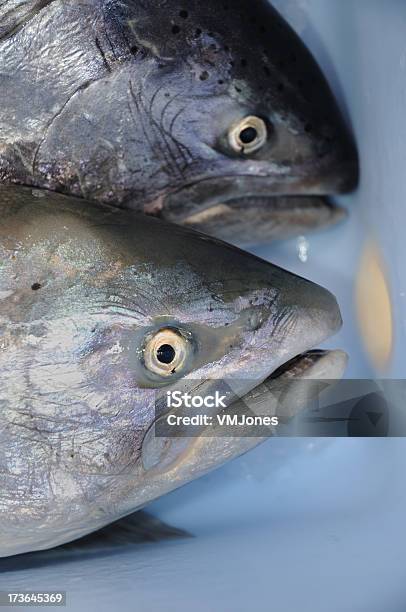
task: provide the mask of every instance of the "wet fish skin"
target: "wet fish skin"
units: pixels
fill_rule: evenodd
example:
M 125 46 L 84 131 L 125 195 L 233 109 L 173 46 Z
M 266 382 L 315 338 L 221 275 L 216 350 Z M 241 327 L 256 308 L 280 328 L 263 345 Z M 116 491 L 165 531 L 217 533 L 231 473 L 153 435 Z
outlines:
M 215 390 L 225 377 L 244 395 L 290 358 L 313 347 L 337 330 L 342 322 L 335 298 L 326 290 L 226 244 L 178 226 L 127 211 L 46 192 L 17 188 L 2 189 L 0 195 L 0 557 L 52 547 L 87 534 L 145 505 L 149 501 L 205 472 L 245 449 L 236 441 L 211 453 L 194 452 L 194 441 L 171 462 L 155 462 L 152 469 L 145 469 L 149 450 L 143 446 L 143 439 L 155 420 L 155 399 L 171 388 Z M 168 379 L 146 368 L 147 340 L 161 329 L 170 327 L 185 338 L 185 361 Z
M 328 86 L 313 58 L 291 28 L 265 0 L 224 2 L 189 0 L 186 4 L 172 0 L 129 1 L 69 0 L 6 0 L 0 9 L 0 180 L 51 189 L 184 222 L 187 216 L 225 202 L 238 208 L 238 199 L 284 195 L 325 195 L 348 190 L 357 182 L 357 152 Z M 227 135 L 235 123 L 252 114 L 265 120 L 269 139 L 261 149 L 250 155 L 237 154 L 229 145 Z M 272 220 L 275 211 L 271 200 L 269 214 Z

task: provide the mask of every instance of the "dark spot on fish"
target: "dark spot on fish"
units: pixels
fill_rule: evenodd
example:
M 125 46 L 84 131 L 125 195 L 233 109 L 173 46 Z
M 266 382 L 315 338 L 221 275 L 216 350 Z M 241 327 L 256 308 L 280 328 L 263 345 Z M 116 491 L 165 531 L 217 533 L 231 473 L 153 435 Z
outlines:
M 70 453 L 70 457 L 73 458 L 74 458 L 74 453 Z
M 202 33 L 202 30 L 199 28 L 198 27 L 195 31 L 195 37 L 200 37 Z
M 171 97 L 170 96 L 170 94 L 171 93 L 167 92 L 163 95 L 167 98 Z
M 218 83 L 219 85 L 223 85 L 224 83 L 224 81 L 220 79 L 219 81 L 218 79 Z
M 238 93 L 242 93 L 241 87 L 240 89 L 238 86 L 235 86 L 235 89 Z
M 181 30 L 179 26 L 175 24 L 176 25 L 173 25 L 172 29 L 172 33 L 176 35 L 180 33 Z
M 226 321 L 225 326 L 229 326 L 229 323 L 227 322 Z
M 138 46 L 134 45 L 133 44 L 130 48 L 130 52 L 134 55 L 136 55 L 139 53 L 139 49 Z
M 171 371 L 171 374 L 175 374 L 176 373 L 176 369 L 174 367 Z
M 214 37 L 214 34 L 212 32 L 208 32 L 208 36 L 212 38 Z
M 209 77 L 209 73 L 206 71 L 205 71 L 201 73 L 199 78 L 200 78 L 201 81 L 204 81 L 208 79 Z
M 41 289 L 42 285 L 39 283 L 34 283 L 31 287 L 31 288 L 33 291 L 37 291 L 37 290 Z
M 187 19 L 188 17 L 189 16 L 187 11 L 186 10 L 182 10 L 179 12 L 179 16 L 183 19 Z

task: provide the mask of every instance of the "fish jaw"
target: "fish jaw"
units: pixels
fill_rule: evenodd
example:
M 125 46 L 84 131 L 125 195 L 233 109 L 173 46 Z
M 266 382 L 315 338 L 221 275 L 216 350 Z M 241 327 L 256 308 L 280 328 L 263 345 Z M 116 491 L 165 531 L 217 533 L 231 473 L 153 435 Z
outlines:
M 151 480 L 158 479 L 163 475 L 170 480 L 173 489 L 190 480 L 190 470 L 195 478 L 201 476 L 230 460 L 254 448 L 276 434 L 274 429 L 269 429 L 269 436 L 265 438 L 257 433 L 253 426 L 219 426 L 202 427 L 200 433 L 192 437 L 165 437 L 156 435 L 157 422 L 155 422 L 145 436 L 142 448 L 142 461 L 147 474 L 150 474 Z M 303 410 L 327 387 L 333 386 L 344 374 L 348 361 L 348 354 L 340 350 L 312 350 L 299 355 L 276 371 L 261 384 L 253 389 L 222 412 L 236 414 L 239 410 L 244 414 L 248 409 L 255 414 L 263 416 L 277 416 L 286 423 Z
M 173 221 L 191 228 L 241 246 L 250 246 L 276 240 L 286 239 L 336 225 L 346 219 L 348 214 L 346 209 L 322 197 L 303 196 L 297 197 L 275 196 L 277 197 L 246 197 L 211 206 L 190 214 L 174 215 Z

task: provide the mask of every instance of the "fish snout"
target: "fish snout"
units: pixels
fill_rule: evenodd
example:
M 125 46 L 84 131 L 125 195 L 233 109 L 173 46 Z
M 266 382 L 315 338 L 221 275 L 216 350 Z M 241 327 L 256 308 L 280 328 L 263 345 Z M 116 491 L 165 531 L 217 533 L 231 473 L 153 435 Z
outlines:
M 267 375 L 271 374 L 274 370 L 298 355 L 315 348 L 339 331 L 342 325 L 342 319 L 340 309 L 336 299 L 330 291 L 308 280 L 280 271 L 280 276 L 278 280 L 278 297 L 273 306 L 273 311 L 263 330 L 262 341 L 265 336 L 266 353 L 269 357 L 269 363 L 263 365 L 268 368 Z M 273 284 L 275 287 L 275 273 L 273 273 Z
M 316 284 L 304 279 L 298 279 L 298 284 L 297 289 L 293 291 L 289 299 L 295 306 L 296 319 L 289 342 L 289 349 L 292 354 L 302 353 L 316 347 L 318 344 L 322 343 L 338 332 L 342 325 L 342 319 L 340 309 L 335 296 L 328 290 Z
M 356 188 L 359 180 L 359 159 L 357 149 L 354 142 L 344 127 L 342 133 L 336 136 L 336 140 L 330 143 L 330 147 L 322 157 L 319 172 L 319 180 L 322 194 L 332 195 L 351 192 Z

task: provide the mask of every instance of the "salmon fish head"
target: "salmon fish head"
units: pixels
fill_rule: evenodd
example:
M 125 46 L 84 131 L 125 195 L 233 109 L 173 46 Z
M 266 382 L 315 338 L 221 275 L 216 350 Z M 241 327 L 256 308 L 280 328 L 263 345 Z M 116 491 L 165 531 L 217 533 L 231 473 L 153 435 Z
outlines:
M 180 389 L 193 393 L 221 392 L 225 382 L 240 396 L 248 393 L 276 370 L 332 335 L 342 324 L 336 299 L 326 290 L 240 250 L 187 229 L 142 215 L 55 194 L 32 196 L 30 190 L 0 189 L 0 535 L 0 556 L 53 546 L 91 531 L 131 511 L 201 473 L 198 462 L 181 461 L 180 477 L 168 476 L 167 465 L 153 459 L 150 442 L 142 451 L 144 437 L 161 413 L 160 402 L 168 391 Z M 211 468 L 223 462 L 225 456 L 213 454 L 205 463 Z
M 0 23 L 3 27 L 0 50 L 0 174 L 3 180 L 29 184 L 133 208 L 181 222 L 209 207 L 249 201 L 280 196 L 315 196 L 350 190 L 357 180 L 357 153 L 325 78 L 310 53 L 287 23 L 266 0 L 209 2 L 164 0 L 136 1 L 57 0 L 22 2 L 13 0 L 0 9 Z M 295 220 L 298 225 L 297 198 Z

